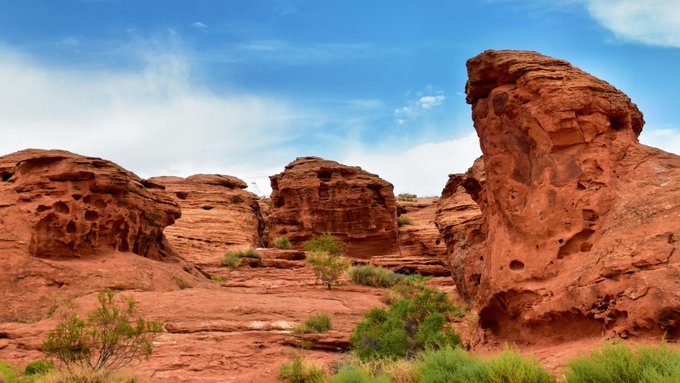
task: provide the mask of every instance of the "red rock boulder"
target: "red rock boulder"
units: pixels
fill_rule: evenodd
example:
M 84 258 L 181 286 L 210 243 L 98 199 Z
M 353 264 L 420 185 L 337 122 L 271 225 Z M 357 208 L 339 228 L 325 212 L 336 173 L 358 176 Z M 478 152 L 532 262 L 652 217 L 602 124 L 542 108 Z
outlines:
M 248 184 L 234 176 L 199 174 L 185 178 L 175 177 L 152 177 L 150 181 L 164 186 L 168 192 L 175 196 L 177 203 L 181 206 L 182 216 L 172 225 L 166 228 L 165 233 L 173 247 L 186 259 L 197 265 L 213 265 L 220 262 L 226 250 L 232 248 L 261 247 L 264 224 L 260 210 L 259 199 L 256 195 L 245 190 Z
M 273 243 L 278 237 L 287 237 L 293 244 L 298 245 L 316 235 L 328 232 L 342 239 L 347 245 L 348 255 L 359 258 L 368 258 L 376 255 L 395 254 L 398 250 L 397 239 L 396 204 L 392 185 L 373 174 L 367 172 L 358 167 L 352 167 L 315 157 L 301 157 L 286 166 L 284 172 L 270 177 L 271 181 L 273 207 L 269 220 L 269 242 Z
M 467 101 L 471 104 L 474 123 L 482 147 L 486 177 L 480 204 L 486 233 L 482 244 L 453 260 L 463 273 L 464 291 L 481 306 L 480 324 L 501 338 L 533 342 L 543 339 L 554 341 L 611 333 L 622 336 L 667 333 L 670 338 L 680 338 L 680 259 L 677 254 L 680 225 L 680 157 L 637 143 L 644 121 L 641 113 L 623 92 L 564 61 L 525 51 L 487 51 L 468 61 Z

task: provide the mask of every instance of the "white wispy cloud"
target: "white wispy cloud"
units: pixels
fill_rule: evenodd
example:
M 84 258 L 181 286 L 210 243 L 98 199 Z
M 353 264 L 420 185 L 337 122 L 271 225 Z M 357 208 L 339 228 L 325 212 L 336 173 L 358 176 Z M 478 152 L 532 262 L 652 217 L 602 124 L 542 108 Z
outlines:
M 235 91 L 229 94 L 217 94 L 194 84 L 191 80 L 191 67 L 183 56 L 170 53 L 147 53 L 145 67 L 138 71 L 110 71 L 66 70 L 43 65 L 4 46 L 0 51 L 0 130 L 0 155 L 27 148 L 58 148 L 111 160 L 145 177 L 164 174 L 187 175 L 199 172 L 216 172 L 238 176 L 247 181 L 256 178 L 262 180 L 274 173 L 294 155 L 285 143 L 307 133 L 299 127 L 298 116 L 302 112 L 284 101 L 261 95 Z
M 395 120 L 399 126 L 405 125 L 411 120 L 417 119 L 424 116 L 432 109 L 442 106 L 446 99 L 444 92 L 433 86 L 429 85 L 424 90 L 415 92 L 415 98 L 412 98 L 406 101 L 405 105 L 394 110 L 394 114 Z M 404 96 L 407 97 L 413 97 L 411 91 L 407 91 Z
M 205 24 L 205 23 L 198 21 L 194 22 L 193 21 L 192 26 L 195 28 L 201 30 L 206 30 L 208 29 L 208 25 Z
M 618 37 L 624 40 L 657 46 L 663 46 L 680 48 L 680 2 L 676 0 L 580 0 L 594 19 L 613 32 Z
M 420 107 L 426 109 L 430 109 L 435 107 L 440 106 L 444 103 L 445 97 L 444 95 L 433 95 L 435 96 L 429 95 L 431 96 L 424 96 L 420 98 L 419 98 L 417 102 Z
M 473 132 L 463 136 L 449 140 L 418 145 L 404 150 L 376 153 L 374 149 L 356 147 L 345 154 L 341 159 L 344 164 L 360 166 L 370 172 L 375 173 L 395 186 L 395 193 L 409 192 L 422 196 L 439 196 L 448 179 L 448 174 L 465 172 L 481 154 L 477 134 Z

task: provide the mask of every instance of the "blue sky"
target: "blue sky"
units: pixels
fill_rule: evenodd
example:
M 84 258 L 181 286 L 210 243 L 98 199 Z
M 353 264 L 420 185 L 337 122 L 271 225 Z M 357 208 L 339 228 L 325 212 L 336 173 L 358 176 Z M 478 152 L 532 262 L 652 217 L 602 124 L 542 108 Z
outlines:
M 644 113 L 647 122 L 641 141 L 680 154 L 680 0 L 488 0 L 484 1 L 308 0 L 142 1 L 138 0 L 0 1 L 0 154 L 31 147 L 59 148 L 110 159 L 142 176 L 221 173 L 239 176 L 266 195 L 270 190 L 267 176 L 277 173 L 297 156 L 315 155 L 362 167 L 394 183 L 396 191 L 438 196 L 450 173 L 465 171 L 480 153 L 468 106 L 464 100 L 465 60 L 487 49 L 527 49 L 567 60 L 626 92 Z

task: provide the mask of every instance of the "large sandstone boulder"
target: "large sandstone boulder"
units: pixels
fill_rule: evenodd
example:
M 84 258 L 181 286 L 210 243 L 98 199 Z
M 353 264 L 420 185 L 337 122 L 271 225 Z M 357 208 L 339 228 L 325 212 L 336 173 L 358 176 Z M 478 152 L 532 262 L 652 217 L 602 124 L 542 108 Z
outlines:
M 203 278 L 198 272 L 178 257 L 163 235 L 163 229 L 180 216 L 180 208 L 161 186 L 143 180 L 132 173 L 108 161 L 57 150 L 25 150 L 0 157 L 0 296 L 0 321 L 29 321 L 37 319 L 61 300 L 101 289 L 176 290 L 180 282 L 185 286 L 200 282 Z
M 234 176 L 197 174 L 186 178 L 174 177 L 152 177 L 150 181 L 164 186 L 166 190 L 176 197 L 176 201 L 181 207 L 183 216 L 165 230 L 165 234 L 172 245 L 184 258 L 199 266 L 219 263 L 228 248 L 261 247 L 264 224 L 260 211 L 259 198 L 254 194 L 246 191 L 247 184 Z
M 479 203 L 483 214 L 483 244 L 456 256 L 455 265 L 461 269 L 465 293 L 480 304 L 480 324 L 501 338 L 534 341 L 541 339 L 556 341 L 612 333 L 622 336 L 666 333 L 669 338 L 680 338 L 680 259 L 677 254 L 680 225 L 680 157 L 637 143 L 644 121 L 641 113 L 626 95 L 609 84 L 590 75 L 564 61 L 525 51 L 487 51 L 468 61 L 467 101 L 471 104 L 474 124 L 480 139 L 486 176 Z
M 352 167 L 315 157 L 301 157 L 287 165 L 284 172 L 270 177 L 271 181 L 273 209 L 269 219 L 269 238 L 271 244 L 278 237 L 287 237 L 293 244 L 298 245 L 316 235 L 329 232 L 346 242 L 349 255 L 358 258 L 366 258 L 377 255 L 393 254 L 397 252 L 396 203 L 392 185 L 373 174 L 367 172 L 358 167 Z

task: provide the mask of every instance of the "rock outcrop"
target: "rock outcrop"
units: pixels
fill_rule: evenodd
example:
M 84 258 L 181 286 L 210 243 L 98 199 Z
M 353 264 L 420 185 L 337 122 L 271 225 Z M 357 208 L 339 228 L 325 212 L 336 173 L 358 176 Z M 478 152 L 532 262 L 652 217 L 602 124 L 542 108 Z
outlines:
M 399 249 L 398 254 L 393 254 L 382 256 L 375 256 L 370 259 L 371 264 L 387 268 L 397 272 L 408 273 L 415 273 L 432 276 L 449 276 L 450 272 L 446 255 L 446 247 L 434 222 L 438 198 L 421 198 L 414 201 L 397 200 L 397 209 L 399 216 L 406 219 L 406 223 L 398 226 L 398 235 Z
M 271 181 L 273 209 L 269 219 L 269 239 L 271 244 L 278 237 L 286 237 L 295 245 L 299 245 L 313 236 L 328 232 L 346 242 L 348 255 L 358 258 L 366 258 L 377 255 L 393 254 L 397 252 L 396 204 L 392 185 L 373 174 L 367 172 L 358 167 L 352 167 L 315 157 L 301 157 L 287 165 L 284 172 L 270 177 Z
M 35 257 L 51 259 L 70 257 L 85 257 L 111 251 L 130 252 L 150 258 L 159 259 L 174 255 L 172 248 L 167 246 L 162 230 L 180 217 L 180 207 L 167 195 L 160 191 L 163 187 L 143 180 L 113 163 L 97 158 L 85 157 L 62 151 L 26 150 L 0 157 L 0 239 L 0 252 L 17 252 Z
M 482 327 L 502 338 L 529 341 L 557 341 L 609 333 L 621 336 L 665 334 L 670 338 L 680 338 L 680 259 L 677 254 L 680 229 L 680 157 L 637 143 L 644 121 L 641 113 L 623 92 L 564 61 L 525 51 L 487 51 L 468 61 L 467 102 L 471 104 L 474 124 L 480 139 L 486 176 L 479 202 L 483 216 L 483 243 L 456 256 L 454 262 L 462 270 L 465 293 L 481 306 L 480 321 Z
M 175 290 L 180 279 L 189 286 L 203 279 L 199 273 L 180 259 L 164 237 L 162 230 L 180 216 L 180 208 L 161 186 L 141 179 L 132 173 L 108 161 L 57 150 L 25 150 L 0 157 L 0 299 L 3 303 L 0 320 L 25 320 L 43 315 L 49 306 L 68 297 L 105 288 L 150 290 L 155 289 Z
M 480 251 L 477 249 L 486 237 L 486 228 L 483 224 L 482 214 L 478 202 L 483 196 L 483 188 L 485 181 L 483 158 L 481 157 L 476 160 L 471 168 L 464 174 L 451 174 L 447 183 L 437 204 L 435 223 L 441 235 L 446 247 L 446 255 L 459 291 L 464 295 L 467 293 L 463 267 L 476 270 L 480 268 L 479 260 L 467 259 L 468 252 Z M 471 274 L 470 278 L 474 279 L 480 276 Z M 472 267 L 467 263 L 472 261 L 476 264 Z
M 183 257 L 195 264 L 203 266 L 219 263 L 226 251 L 231 248 L 261 247 L 264 224 L 260 210 L 259 198 L 254 194 L 246 191 L 247 184 L 234 176 L 199 174 L 185 178 L 175 177 L 157 177 L 149 180 L 163 186 L 174 196 L 182 211 L 182 217 L 164 231 L 168 240 Z

